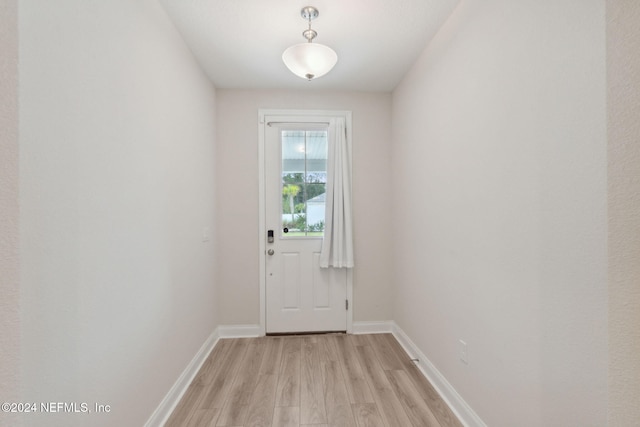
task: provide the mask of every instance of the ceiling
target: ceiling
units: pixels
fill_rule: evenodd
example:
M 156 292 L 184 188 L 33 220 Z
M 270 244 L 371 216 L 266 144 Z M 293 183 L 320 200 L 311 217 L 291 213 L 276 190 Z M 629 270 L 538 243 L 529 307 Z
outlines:
M 454 9 L 459 0 L 189 0 L 161 0 L 162 4 L 205 71 L 217 88 L 256 89 L 298 89 L 305 88 L 366 91 L 392 91 L 401 80 L 427 44 Z M 310 82 L 294 75 L 286 68 L 281 58 L 282 52 L 291 45 L 304 42 L 302 31 L 307 28 L 307 21 L 300 16 L 300 10 L 308 4 L 319 9 L 319 17 L 312 22 L 312 28 L 319 33 L 315 41 L 330 46 L 338 53 L 338 63 L 330 73 Z

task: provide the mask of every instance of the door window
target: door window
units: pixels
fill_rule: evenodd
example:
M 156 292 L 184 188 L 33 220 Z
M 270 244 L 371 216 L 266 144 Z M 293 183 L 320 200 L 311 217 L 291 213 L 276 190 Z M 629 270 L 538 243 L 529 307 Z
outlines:
M 281 185 L 282 193 L 281 212 L 281 238 L 315 238 L 323 237 L 324 228 L 328 149 L 327 140 L 327 130 L 298 130 L 281 130 L 281 137 L 282 176 Z

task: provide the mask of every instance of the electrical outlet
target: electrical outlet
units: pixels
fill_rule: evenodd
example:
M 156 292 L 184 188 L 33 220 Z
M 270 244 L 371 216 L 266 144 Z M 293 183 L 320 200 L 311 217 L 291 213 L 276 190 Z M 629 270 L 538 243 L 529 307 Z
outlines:
M 467 342 L 463 341 L 464 340 L 459 340 L 459 358 L 462 363 L 469 366 Z

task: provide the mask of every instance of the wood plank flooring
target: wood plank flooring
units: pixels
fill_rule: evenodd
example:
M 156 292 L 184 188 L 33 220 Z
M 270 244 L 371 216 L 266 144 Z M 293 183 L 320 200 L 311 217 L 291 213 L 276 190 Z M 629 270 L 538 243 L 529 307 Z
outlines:
M 379 427 L 461 427 L 462 425 L 391 334 L 359 335 L 323 335 L 222 339 L 216 345 L 165 425 L 167 427 L 293 427 L 310 426 Z

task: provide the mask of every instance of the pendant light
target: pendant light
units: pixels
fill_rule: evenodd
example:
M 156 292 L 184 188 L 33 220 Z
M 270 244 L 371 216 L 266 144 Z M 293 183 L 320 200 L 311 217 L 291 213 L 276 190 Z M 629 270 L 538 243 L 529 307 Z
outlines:
M 314 7 L 308 6 L 301 9 L 301 16 L 308 21 L 308 29 L 302 33 L 308 42 L 294 45 L 285 50 L 282 56 L 284 62 L 291 72 L 304 79 L 311 80 L 322 76 L 329 72 L 335 65 L 337 61 L 337 54 L 330 47 L 317 43 L 312 43 L 313 39 L 317 36 L 317 32 L 311 28 L 311 21 L 317 18 L 320 12 Z

